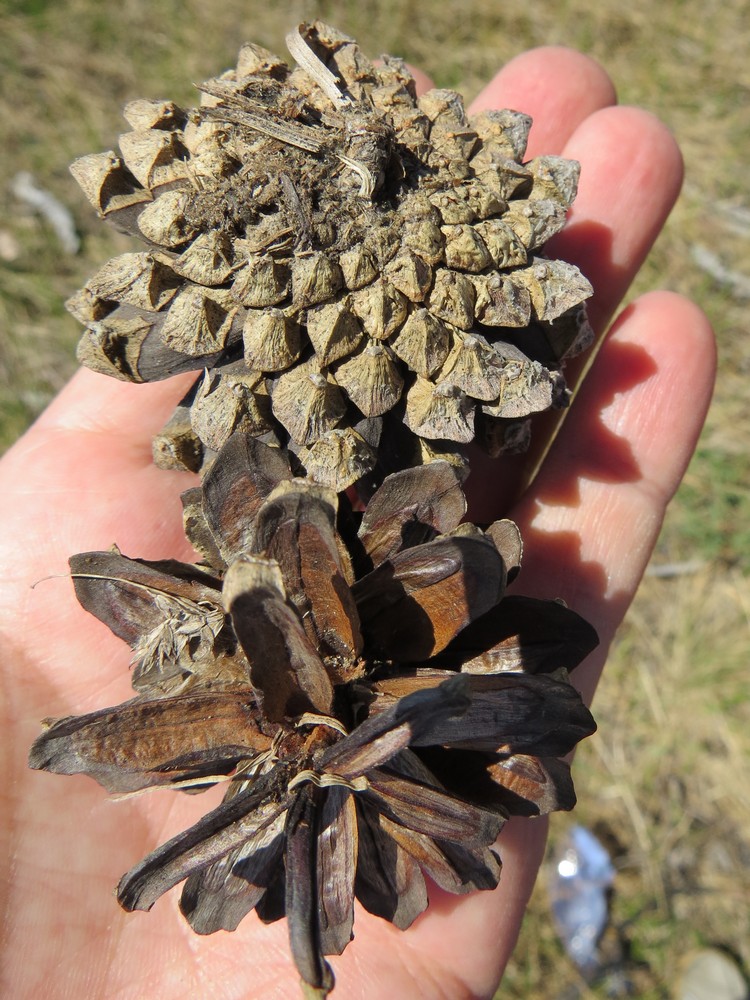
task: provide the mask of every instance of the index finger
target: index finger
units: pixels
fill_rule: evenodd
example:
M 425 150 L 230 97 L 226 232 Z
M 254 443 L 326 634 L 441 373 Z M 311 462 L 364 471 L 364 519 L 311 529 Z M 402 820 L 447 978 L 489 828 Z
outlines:
M 471 105 L 470 113 L 491 109 L 508 108 L 529 114 L 533 121 L 526 153 L 527 159 L 542 154 L 561 154 L 565 144 L 581 122 L 596 111 L 617 103 L 616 91 L 608 74 L 595 60 L 577 51 L 561 46 L 543 46 L 520 54 L 504 65 Z
M 682 155 L 668 129 L 651 115 L 636 108 L 614 107 L 605 102 L 615 100 L 612 85 L 597 63 L 580 54 L 557 48 L 533 50 L 518 57 L 506 66 L 480 96 L 478 105 L 485 108 L 490 100 L 498 107 L 517 105 L 537 116 L 531 133 L 530 152 L 560 153 L 581 163 L 580 188 L 567 225 L 545 248 L 549 255 L 576 264 L 594 285 L 594 295 L 588 304 L 589 317 L 597 337 L 601 337 L 610 318 L 652 246 L 677 197 L 682 181 Z M 475 450 L 469 486 L 472 519 L 486 522 L 502 515 L 532 473 L 560 426 L 562 414 L 558 411 L 535 417 L 530 454 L 497 462 Z M 569 387 L 575 387 L 594 352 L 590 351 L 565 366 L 564 374 Z

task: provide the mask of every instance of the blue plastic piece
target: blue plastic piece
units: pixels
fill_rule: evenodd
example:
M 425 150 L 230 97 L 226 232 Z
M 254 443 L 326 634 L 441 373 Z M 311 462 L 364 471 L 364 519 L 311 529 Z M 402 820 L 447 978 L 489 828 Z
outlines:
M 573 826 L 558 846 L 549 875 L 549 893 L 555 923 L 566 950 L 577 966 L 588 976 L 598 969 L 597 944 L 608 923 L 608 909 L 607 890 L 613 883 L 615 871 L 607 851 L 597 838 L 586 828 Z

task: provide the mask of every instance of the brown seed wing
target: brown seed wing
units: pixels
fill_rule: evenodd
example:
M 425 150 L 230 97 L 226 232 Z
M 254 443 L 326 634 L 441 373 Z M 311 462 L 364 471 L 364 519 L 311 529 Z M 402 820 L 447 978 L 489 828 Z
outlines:
M 341 954 L 351 939 L 354 914 L 354 882 L 357 865 L 358 839 L 356 806 L 353 795 L 345 788 L 336 786 L 326 789 L 324 800 L 319 813 L 317 833 L 317 873 L 318 925 L 321 938 L 321 949 L 323 954 Z
M 432 540 L 435 534 L 448 532 L 457 526 L 466 511 L 466 502 L 456 473 L 447 462 L 437 461 L 427 465 L 403 470 L 388 476 L 370 500 L 364 514 L 359 532 L 359 536 L 375 567 L 401 550 Z
M 260 920 L 268 925 L 285 917 L 286 872 L 283 865 L 277 867 L 275 874 L 273 874 L 268 888 L 256 906 L 256 913 Z
M 569 752 L 580 740 L 597 730 L 593 718 L 578 693 L 568 681 L 544 675 L 534 676 L 502 670 L 497 674 L 463 675 L 468 681 L 469 708 L 451 717 L 437 716 L 425 720 L 412 733 L 410 746 L 448 745 L 452 747 L 506 754 L 533 754 L 539 756 L 558 756 Z M 398 702 L 424 695 L 444 685 L 450 671 L 419 669 L 409 676 L 402 676 L 371 683 L 371 689 L 376 698 L 369 710 L 374 714 L 364 724 L 372 724 L 387 712 L 393 711 Z
M 521 567 L 523 551 L 523 540 L 519 529 L 515 522 L 509 519 L 502 519 L 492 523 L 486 530 L 486 535 L 491 538 L 502 557 L 507 569 L 509 583 L 515 578 Z
M 423 876 L 417 863 L 381 826 L 379 812 L 369 804 L 358 798 L 357 805 L 359 840 L 359 850 L 355 886 L 357 898 L 368 911 L 388 920 L 401 929 L 406 929 L 427 907 L 428 900 Z
M 514 815 L 540 815 L 559 810 L 568 811 L 575 807 L 576 797 L 570 770 L 570 764 L 555 757 L 541 757 L 518 754 L 501 759 L 487 768 L 492 780 L 506 792 L 502 799 L 509 812 Z
M 394 701 L 384 710 L 373 714 L 353 730 L 351 734 L 322 753 L 316 763 L 316 768 L 350 779 L 366 774 L 372 768 L 383 765 L 415 740 L 425 727 L 431 727 L 436 720 L 459 716 L 468 706 L 467 693 L 468 687 L 467 678 L 456 674 L 441 683 L 446 678 L 444 674 L 423 690 L 404 692 L 404 697 Z
M 381 813 L 379 819 L 380 827 L 411 855 L 425 872 L 444 890 L 452 893 L 461 894 L 477 889 L 494 888 L 499 880 L 501 865 L 498 857 L 488 847 L 469 847 L 448 841 L 438 840 L 393 821 Z M 437 780 L 414 753 L 406 751 L 393 761 L 391 766 L 407 777 L 422 781 L 433 787 L 439 787 Z M 467 793 L 463 797 L 476 801 L 476 797 Z
M 220 581 L 192 565 L 171 560 L 151 561 L 131 559 L 114 550 L 110 551 L 78 553 L 69 560 L 77 598 L 83 607 L 105 624 L 134 649 L 142 639 L 163 625 L 170 606 L 181 607 L 184 612 L 191 612 L 198 619 L 205 616 L 210 610 L 220 608 Z
M 246 914 L 252 911 L 263 896 L 282 861 L 285 813 L 281 811 L 272 821 L 256 830 L 239 846 L 206 868 L 191 875 L 187 878 L 180 900 L 180 909 L 195 932 L 202 934 L 209 934 L 221 929 L 234 930 Z
M 369 789 L 362 795 L 389 817 L 403 826 L 436 839 L 457 843 L 469 848 L 483 848 L 493 844 L 505 821 L 504 816 L 464 801 L 437 788 L 429 787 L 393 774 L 388 771 L 378 769 L 368 773 Z
M 333 697 L 333 689 L 322 661 L 306 634 L 298 616 L 285 599 L 281 573 L 277 563 L 258 558 L 247 557 L 233 563 L 228 570 L 224 584 L 224 599 L 232 619 L 236 635 L 249 662 L 252 683 L 261 698 L 263 713 L 271 722 L 310 711 L 329 713 Z
M 412 741 L 412 745 L 448 745 L 508 754 L 529 753 L 539 756 L 556 756 L 568 753 L 580 740 L 593 733 L 596 727 L 590 712 L 583 703 L 580 695 L 569 683 L 553 679 L 545 675 L 532 676 L 504 671 L 498 675 L 470 676 L 471 704 L 461 718 L 437 720 L 434 726 L 424 728 Z
M 498 754 L 454 748 L 430 747 L 417 751 L 448 790 L 475 802 L 515 815 L 531 816 L 545 814 L 554 810 L 570 810 L 576 801 L 569 763 L 556 757 L 527 754 Z
M 279 449 L 272 448 L 245 434 L 235 434 L 222 449 L 203 481 L 203 508 L 206 519 L 225 560 L 229 562 L 248 551 L 254 528 L 255 519 L 262 504 L 279 482 L 291 478 L 291 473 L 286 455 Z
M 381 829 L 416 861 L 422 871 L 426 873 L 440 888 L 452 893 L 464 893 L 475 887 L 465 882 L 431 837 L 407 828 L 391 820 L 387 816 L 380 814 L 379 821 Z
M 286 829 L 287 842 L 285 854 L 286 868 L 286 889 L 285 906 L 289 929 L 290 944 L 293 958 L 304 983 L 308 984 L 325 996 L 333 987 L 334 981 L 332 971 L 323 957 L 317 921 L 318 898 L 315 863 L 315 809 L 310 788 L 304 788 L 296 797 L 288 813 Z
M 203 491 L 201 487 L 191 487 L 180 495 L 183 511 L 183 526 L 187 537 L 193 547 L 210 566 L 220 571 L 226 568 L 214 536 L 209 527 L 205 516 Z
M 247 793 L 232 797 L 204 816 L 194 825 L 159 847 L 120 879 L 117 892 L 120 904 L 128 911 L 137 909 L 148 910 L 161 895 L 184 880 L 194 872 L 205 869 L 275 823 L 279 815 L 287 811 L 288 795 L 283 789 L 279 774 L 272 772 L 267 776 L 257 780 Z
M 598 636 L 592 626 L 562 603 L 508 594 L 495 608 L 469 625 L 433 662 L 433 666 L 450 666 L 472 674 L 493 673 L 504 670 L 521 671 L 534 674 L 551 672 L 560 668 L 572 670 L 598 645 Z
M 138 698 L 117 707 L 104 709 L 87 715 L 56 720 L 37 739 L 30 750 L 30 767 L 63 774 L 86 773 L 110 791 L 120 793 L 230 772 L 240 761 L 251 759 L 268 748 L 271 742 L 259 729 L 257 708 L 253 694 L 249 690 L 243 695 L 236 693 L 212 693 L 190 694 L 152 700 Z
M 307 629 L 311 642 L 350 660 L 358 655 L 362 646 L 357 609 L 346 579 L 336 540 L 335 521 L 336 496 L 327 489 L 283 483 L 268 499 L 259 512 L 257 517 L 253 548 L 279 563 L 288 600 L 292 603 Z
M 406 663 L 425 660 L 442 650 L 471 622 L 485 613 L 499 601 L 505 584 L 505 568 L 501 557 L 493 545 L 483 538 L 450 536 L 396 554 L 354 585 L 353 591 L 359 610 L 362 630 L 366 641 L 387 656 Z

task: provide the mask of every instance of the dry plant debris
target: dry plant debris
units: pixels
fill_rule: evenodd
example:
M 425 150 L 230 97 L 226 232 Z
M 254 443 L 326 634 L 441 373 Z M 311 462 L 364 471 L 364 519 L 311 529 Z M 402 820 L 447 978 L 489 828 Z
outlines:
M 352 40 L 317 21 L 287 38 L 296 69 L 254 44 L 243 47 L 236 69 L 204 84 L 201 108 L 187 112 L 166 101 L 129 103 L 119 150 L 78 159 L 72 171 L 101 215 L 150 245 L 109 261 L 68 304 L 87 327 L 78 356 L 97 371 L 139 383 L 194 369 L 200 376 L 153 445 L 158 465 L 202 472 L 202 484 L 183 493 L 184 527 L 201 563 L 133 560 L 118 551 L 80 553 L 70 561 L 78 601 L 133 649 L 133 700 L 82 716 L 51 720 L 31 749 L 30 766 L 64 774 L 87 773 L 111 792 L 127 794 L 158 787 L 194 792 L 225 782 L 225 800 L 195 825 L 154 851 L 121 880 L 117 896 L 126 910 L 145 909 L 182 881 L 181 910 L 198 934 L 233 928 L 253 909 L 266 923 L 288 917 L 292 954 L 308 996 L 327 996 L 335 983 L 326 956 L 340 954 L 353 936 L 353 901 L 404 929 L 428 906 L 424 874 L 453 894 L 495 887 L 502 867 L 494 843 L 507 817 L 573 808 L 575 797 L 566 754 L 596 727 L 567 674 L 597 645 L 595 630 L 561 603 L 505 594 L 521 565 L 522 543 L 515 523 L 501 519 L 483 530 L 465 521 L 463 446 L 477 437 L 494 455 L 524 446 L 530 413 L 568 403 L 561 366 L 591 340 L 583 302 L 592 289 L 575 267 L 543 256 L 544 242 L 562 227 L 577 185 L 578 165 L 554 156 L 522 162 L 530 119 L 512 110 L 468 116 L 458 93 L 436 89 L 417 99 L 413 78 L 397 58 L 371 64 Z
M 354 897 L 370 911 L 404 929 L 428 906 L 423 872 L 450 893 L 495 887 L 502 867 L 493 845 L 506 818 L 572 808 L 575 798 L 566 754 L 596 727 L 567 674 L 598 642 L 591 626 L 558 602 L 505 595 L 506 581 L 517 572 L 521 545 L 514 523 L 501 520 L 484 531 L 461 521 L 466 507 L 458 476 L 446 461 L 389 475 L 362 515 L 329 489 L 294 476 L 281 451 L 238 433 L 223 447 L 203 485 L 186 495 L 191 537 L 211 558 L 201 565 L 128 559 L 118 551 L 83 553 L 70 560 L 78 600 L 133 648 L 135 698 L 114 708 L 49 722 L 31 750 L 30 765 L 58 773 L 87 773 L 111 792 L 128 793 L 158 787 L 196 791 L 226 781 L 225 801 L 192 827 L 161 846 L 121 879 L 117 896 L 125 909 L 149 909 L 161 894 L 184 880 L 180 909 L 198 934 L 233 928 L 254 908 L 264 922 L 288 916 L 292 954 L 305 985 L 322 997 L 334 986 L 326 955 L 341 953 L 352 938 Z
M 381 475 L 440 455 L 461 466 L 462 446 L 477 437 L 493 455 L 526 447 L 529 414 L 568 403 L 561 366 L 592 340 L 583 305 L 592 287 L 573 265 L 544 257 L 544 243 L 561 228 L 576 192 L 579 164 L 553 155 L 522 162 L 531 119 L 509 110 L 467 115 L 460 94 L 435 88 L 417 99 L 413 78 L 401 60 L 386 56 L 375 66 L 348 37 L 317 21 L 292 32 L 287 40 L 296 68 L 256 45 L 243 46 L 236 68 L 202 84 L 202 106 L 186 111 L 169 102 L 133 101 L 124 110 L 130 130 L 119 137 L 119 150 L 84 156 L 71 169 L 89 200 L 106 220 L 147 242 L 148 249 L 124 254 L 107 262 L 67 304 L 86 329 L 78 350 L 82 363 L 123 380 L 150 381 L 191 369 L 204 372 L 153 446 L 157 465 L 196 470 L 207 464 L 236 429 L 291 448 L 301 474 L 341 491 L 379 466 Z

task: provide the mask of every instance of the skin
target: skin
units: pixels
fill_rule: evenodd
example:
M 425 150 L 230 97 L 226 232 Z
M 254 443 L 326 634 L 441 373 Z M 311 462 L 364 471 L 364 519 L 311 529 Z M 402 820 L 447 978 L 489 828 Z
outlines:
M 1 566 L 0 627 L 5 668 L 0 683 L 0 751 L 2 767 L 2 995 L 24 998 L 206 998 L 232 1000 L 296 996 L 298 979 L 290 960 L 284 922 L 264 928 L 251 914 L 235 933 L 198 938 L 180 918 L 174 891 L 157 903 L 152 914 L 122 914 L 111 893 L 120 875 L 151 849 L 208 811 L 218 795 L 185 796 L 163 792 L 114 802 L 91 779 L 27 771 L 26 756 L 43 717 L 87 712 L 129 698 L 128 649 L 76 604 L 69 582 L 42 577 L 66 573 L 68 555 L 117 543 L 126 554 L 148 558 L 192 556 L 182 535 L 179 496 L 193 478 L 152 467 L 149 438 L 161 427 L 190 379 L 133 387 L 82 370 L 0 463 Z M 519 462 L 474 464 L 469 486 L 478 495 L 472 514 L 477 520 L 508 513 L 518 521 L 526 541 L 519 593 L 562 598 L 597 627 L 602 645 L 576 673 L 576 682 L 590 699 L 606 658 L 608 646 L 636 590 L 657 536 L 666 507 L 683 475 L 705 416 L 714 377 L 714 341 L 708 321 L 695 305 L 669 292 L 652 292 L 618 315 L 538 476 L 507 511 L 525 475 Z M 616 106 L 612 82 L 594 61 L 567 49 L 549 48 L 527 52 L 506 65 L 479 97 L 474 108 L 513 107 L 534 117 L 529 153 L 559 153 L 582 161 L 581 186 L 568 226 L 550 252 L 578 264 L 596 286 L 590 314 L 598 331 L 605 328 L 663 224 L 681 186 L 681 154 L 664 126 L 641 110 Z M 359 1000 L 402 996 L 429 998 L 491 997 L 513 948 L 544 847 L 546 825 L 541 819 L 508 823 L 499 841 L 505 868 L 499 889 L 457 899 L 435 891 L 429 911 L 405 934 L 359 910 L 355 923 L 356 938 L 334 965 L 338 996 Z

